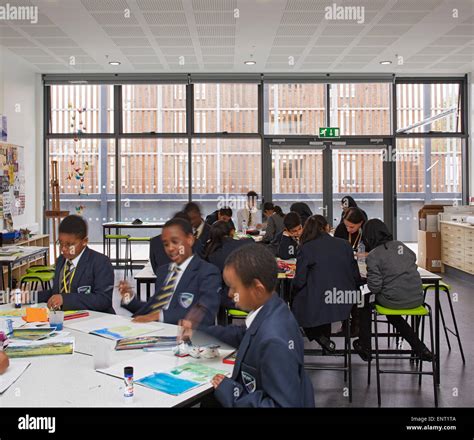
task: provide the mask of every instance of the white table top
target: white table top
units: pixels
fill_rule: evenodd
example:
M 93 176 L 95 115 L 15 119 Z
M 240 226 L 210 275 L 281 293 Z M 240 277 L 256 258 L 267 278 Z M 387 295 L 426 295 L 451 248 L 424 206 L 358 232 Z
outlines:
M 134 279 L 138 280 L 143 279 L 156 279 L 156 276 L 150 264 L 146 264 L 144 268 L 139 271 L 134 277 Z
M 95 371 L 93 353 L 101 352 L 101 357 L 110 366 L 116 363 L 126 361 L 132 367 L 135 358 L 144 354 L 142 350 L 114 351 L 115 341 L 96 336 L 67 328 L 68 321 L 65 321 L 65 331 L 75 338 L 75 353 L 71 355 L 62 355 L 21 358 L 32 363 L 22 376 L 6 391 L 0 395 L 0 407 L 60 407 L 64 406 L 79 407 L 129 407 L 169 407 L 178 406 L 213 388 L 209 383 L 177 396 L 173 396 L 138 385 L 135 386 L 135 396 L 132 404 L 125 403 L 123 397 L 123 380 Z M 221 358 L 208 360 L 195 359 L 190 357 L 177 358 L 170 351 L 154 353 L 160 364 L 154 367 L 155 371 L 165 370 L 189 362 L 203 362 L 212 367 L 230 372 L 233 366 L 222 363 L 222 357 L 226 356 L 232 348 L 221 343 Z M 151 323 L 159 329 L 151 334 L 167 336 L 176 335 L 179 327 L 169 324 Z M 197 332 L 193 337 L 193 343 L 200 345 L 215 343 L 216 340 L 204 334 Z M 70 323 L 100 317 L 106 314 L 90 311 L 90 316 L 69 321 Z M 0 309 L 7 309 L 12 306 L 0 306 Z

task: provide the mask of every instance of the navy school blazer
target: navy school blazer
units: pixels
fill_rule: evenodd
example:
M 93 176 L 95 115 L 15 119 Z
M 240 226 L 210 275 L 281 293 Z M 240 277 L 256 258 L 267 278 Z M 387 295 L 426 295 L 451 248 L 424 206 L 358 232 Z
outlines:
M 274 294 L 260 310 L 248 329 L 244 325 L 214 326 L 203 330 L 225 343 L 239 348 L 231 379 L 226 377 L 214 392 L 215 397 L 224 407 L 314 407 L 314 396 L 312 384 L 304 368 L 304 350 L 303 339 L 298 324 L 284 301 Z
M 108 257 L 87 247 L 86 246 L 78 264 L 71 285 L 71 292 L 63 295 L 63 310 L 88 310 L 116 314 L 112 306 L 112 297 L 114 285 L 114 271 L 111 263 Z M 53 282 L 53 288 L 39 293 L 39 302 L 47 302 L 53 294 L 59 294 L 62 280 L 61 276 L 63 267 L 67 260 L 62 255 L 57 258 L 56 265 L 55 274 Z
M 200 325 L 208 326 L 214 324 L 220 301 L 221 280 L 221 276 L 217 268 L 209 263 L 203 260 L 199 256 L 195 255 L 182 275 L 172 297 L 171 301 L 167 310 L 163 310 L 163 322 L 172 324 L 176 324 L 187 315 L 193 307 L 198 306 L 204 313 L 203 318 Z M 160 294 L 160 290 L 166 281 L 169 273 L 170 265 L 165 265 L 158 268 L 156 275 L 155 294 L 146 302 L 141 301 L 135 296 L 128 305 L 123 304 L 123 307 L 130 311 L 136 316 L 149 314 L 152 310 L 152 306 L 155 302 L 155 298 Z
M 297 257 L 296 273 L 292 283 L 294 297 L 292 305 L 293 312 L 301 327 L 316 327 L 321 325 L 344 320 L 348 318 L 351 308 L 356 303 L 358 290 L 361 283 L 359 269 L 351 247 L 348 241 L 333 237 L 325 233 L 318 238 L 305 243 L 300 247 Z
M 246 239 L 236 240 L 230 237 L 226 237 L 223 242 L 222 246 L 212 253 L 208 258 L 209 263 L 215 265 L 219 270 L 221 274 L 223 273 L 225 262 L 228 256 L 235 250 L 245 245 L 255 243 L 253 239 Z M 226 308 L 236 308 L 235 302 L 228 297 L 228 288 L 222 279 L 221 301 L 221 305 Z

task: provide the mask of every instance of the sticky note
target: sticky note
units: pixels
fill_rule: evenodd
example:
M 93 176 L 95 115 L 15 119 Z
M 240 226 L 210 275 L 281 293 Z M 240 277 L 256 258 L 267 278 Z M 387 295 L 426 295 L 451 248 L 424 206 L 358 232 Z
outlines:
M 22 318 L 27 322 L 47 322 L 48 320 L 48 316 L 47 309 L 45 308 L 26 308 L 26 316 Z

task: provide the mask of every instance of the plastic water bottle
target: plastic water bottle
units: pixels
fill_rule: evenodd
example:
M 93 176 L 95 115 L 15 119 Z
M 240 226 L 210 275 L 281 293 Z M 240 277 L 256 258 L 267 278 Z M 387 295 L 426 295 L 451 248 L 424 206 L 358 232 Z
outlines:
M 15 304 L 15 308 L 21 308 L 22 304 L 22 293 L 20 288 L 18 287 L 16 282 L 14 282 L 12 288 L 13 286 L 13 296 Z
M 357 251 L 358 255 L 357 258 L 358 262 L 363 263 L 365 263 L 366 259 L 366 257 L 362 255 L 359 255 L 365 253 L 365 246 L 363 242 L 361 241 L 358 245 Z
M 245 236 L 247 233 L 247 224 L 246 220 L 243 220 L 242 223 L 242 232 Z

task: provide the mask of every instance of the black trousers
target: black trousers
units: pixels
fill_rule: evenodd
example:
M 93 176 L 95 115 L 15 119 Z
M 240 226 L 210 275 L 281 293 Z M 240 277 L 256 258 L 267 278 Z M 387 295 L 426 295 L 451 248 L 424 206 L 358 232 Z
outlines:
M 309 327 L 307 327 L 303 328 L 305 334 L 308 338 L 311 341 L 317 339 L 318 337 L 325 336 L 330 339 L 331 333 L 331 324 L 329 323 L 330 324 L 325 324 L 320 326 L 307 328 Z
M 411 345 L 412 349 L 418 352 L 422 350 L 425 346 L 424 345 L 417 336 L 412 328 L 407 322 L 407 321 L 400 316 L 386 315 L 387 320 L 406 341 Z M 371 304 L 364 302 L 364 307 L 359 309 L 359 340 L 363 348 L 371 349 Z

